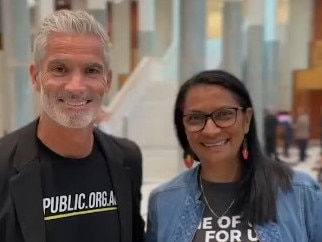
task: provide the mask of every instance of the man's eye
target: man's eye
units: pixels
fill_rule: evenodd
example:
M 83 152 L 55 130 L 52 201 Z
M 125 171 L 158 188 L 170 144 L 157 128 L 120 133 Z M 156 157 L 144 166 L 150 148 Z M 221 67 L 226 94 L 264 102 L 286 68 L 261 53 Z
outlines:
M 86 73 L 91 74 L 100 74 L 101 72 L 101 70 L 94 68 L 90 68 L 86 70 Z
M 52 67 L 51 70 L 52 72 L 57 73 L 61 73 L 59 74 L 67 72 L 67 68 L 66 68 L 62 66 L 54 66 L 56 67 Z

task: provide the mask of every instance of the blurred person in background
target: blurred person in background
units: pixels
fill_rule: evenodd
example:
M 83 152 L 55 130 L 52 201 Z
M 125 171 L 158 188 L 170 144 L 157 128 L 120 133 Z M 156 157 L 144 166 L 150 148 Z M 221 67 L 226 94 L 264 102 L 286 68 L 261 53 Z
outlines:
M 303 107 L 299 107 L 297 110 L 297 116 L 294 125 L 294 134 L 296 142 L 298 147 L 299 155 L 299 161 L 302 162 L 307 158 L 307 150 L 308 144 L 310 137 L 310 120 L 309 116 L 307 112 Z
M 277 152 L 277 134 L 278 122 L 276 112 L 273 108 L 274 107 L 267 107 L 265 111 L 266 111 L 264 118 L 264 128 L 265 150 L 268 156 L 274 159 L 279 160 Z
M 253 106 L 249 94 L 241 81 L 234 76 L 227 72 L 218 70 L 209 70 L 197 74 L 183 84 L 179 90 L 175 105 L 174 118 L 177 136 L 183 150 L 192 150 L 191 156 L 200 164 L 152 191 L 149 198 L 147 229 L 147 242 L 178 241 L 182 242 L 217 241 L 251 241 L 272 242 L 299 241 L 320 242 L 322 237 L 322 194 L 316 182 L 304 173 L 293 171 L 284 164 L 264 155 L 257 137 Z
M 34 62 L 30 68 L 32 83 L 35 90 L 40 93 L 42 111 L 39 118 L 30 124 L 4 137 L 0 142 L 0 242 L 90 242 L 117 242 L 144 241 L 144 222 L 140 215 L 140 208 L 142 176 L 142 155 L 136 144 L 130 141 L 105 134 L 94 127 L 94 121 L 100 109 L 103 97 L 110 88 L 111 80 L 109 57 L 110 42 L 102 26 L 90 15 L 83 11 L 60 10 L 47 17 L 42 24 L 34 42 Z
M 283 112 L 278 115 L 278 120 L 281 125 L 282 125 L 283 129 L 283 155 L 288 158 L 290 155 L 289 150 L 293 142 L 293 123 L 292 118 L 289 112 Z

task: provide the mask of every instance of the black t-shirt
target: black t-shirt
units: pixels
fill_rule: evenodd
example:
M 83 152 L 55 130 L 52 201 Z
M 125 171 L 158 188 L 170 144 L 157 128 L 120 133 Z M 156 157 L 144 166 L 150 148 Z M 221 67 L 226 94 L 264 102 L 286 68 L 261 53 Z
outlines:
M 216 183 L 208 182 L 202 179 L 203 189 L 207 200 L 212 209 L 220 218 L 215 217 L 208 207 L 203 196 L 202 199 L 205 205 L 205 208 L 202 219 L 194 238 L 193 242 L 248 242 L 259 241 L 256 233 L 250 224 L 242 219 L 241 218 L 242 211 L 236 211 L 233 201 L 238 193 L 238 183 Z
M 101 150 L 95 144 L 91 154 L 85 158 L 79 159 L 74 159 L 63 157 L 53 152 L 39 140 L 41 173 L 43 196 L 43 207 L 46 230 L 46 242 L 87 242 L 91 241 L 100 242 L 120 242 L 120 234 L 117 201 L 106 162 Z

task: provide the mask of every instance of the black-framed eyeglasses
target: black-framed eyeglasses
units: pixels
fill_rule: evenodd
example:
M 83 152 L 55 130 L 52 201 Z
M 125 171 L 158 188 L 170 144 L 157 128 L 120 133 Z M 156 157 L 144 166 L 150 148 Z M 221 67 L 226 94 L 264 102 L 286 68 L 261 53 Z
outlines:
M 226 107 L 224 108 L 220 108 L 209 114 L 200 113 L 196 113 L 184 114 L 183 117 L 183 124 L 186 130 L 190 132 L 197 132 L 203 130 L 208 120 L 208 118 L 211 118 L 214 123 L 219 127 L 222 128 L 226 128 L 230 126 L 234 125 L 237 119 L 237 114 L 238 110 L 246 111 L 246 107 Z

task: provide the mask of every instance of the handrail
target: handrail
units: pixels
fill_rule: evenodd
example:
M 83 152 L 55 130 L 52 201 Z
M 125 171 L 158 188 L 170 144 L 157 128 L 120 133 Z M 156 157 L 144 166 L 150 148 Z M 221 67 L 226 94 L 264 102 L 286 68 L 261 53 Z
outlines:
M 140 72 L 140 71 L 144 69 L 144 66 L 146 66 L 149 58 L 145 57 L 139 62 L 139 63 L 137 67 L 135 69 L 130 75 L 119 91 L 117 92 L 115 96 L 112 100 L 110 104 L 108 105 L 107 110 L 108 111 L 112 114 L 121 106 L 122 102 L 126 96 L 135 85 L 135 84 L 139 82 L 139 78 L 136 78 L 139 76 Z
M 103 108 L 110 114 L 110 124 L 114 134 L 120 136 L 127 137 L 128 123 L 128 118 L 135 105 L 146 89 L 149 82 L 160 80 L 164 81 L 165 80 L 176 81 L 178 75 L 177 60 L 178 60 L 177 53 L 177 42 L 174 41 L 170 46 L 162 58 L 146 57 L 142 58 L 142 59 L 123 85 L 113 98 L 108 106 Z
M 171 81 L 176 81 L 178 78 L 178 43 L 175 41 L 173 41 L 170 46 L 165 53 L 165 54 L 162 59 L 164 71 L 163 70 L 164 76 L 164 80 Z
M 147 87 L 149 82 L 153 81 L 160 77 L 159 73 L 161 72 L 162 63 L 159 58 L 148 57 L 144 57 L 139 63 L 135 69 L 130 75 L 127 80 L 116 94 L 108 106 L 103 108 L 110 114 L 110 123 L 113 134 L 120 136 L 127 137 L 127 125 L 128 117 L 137 102 L 143 94 Z

